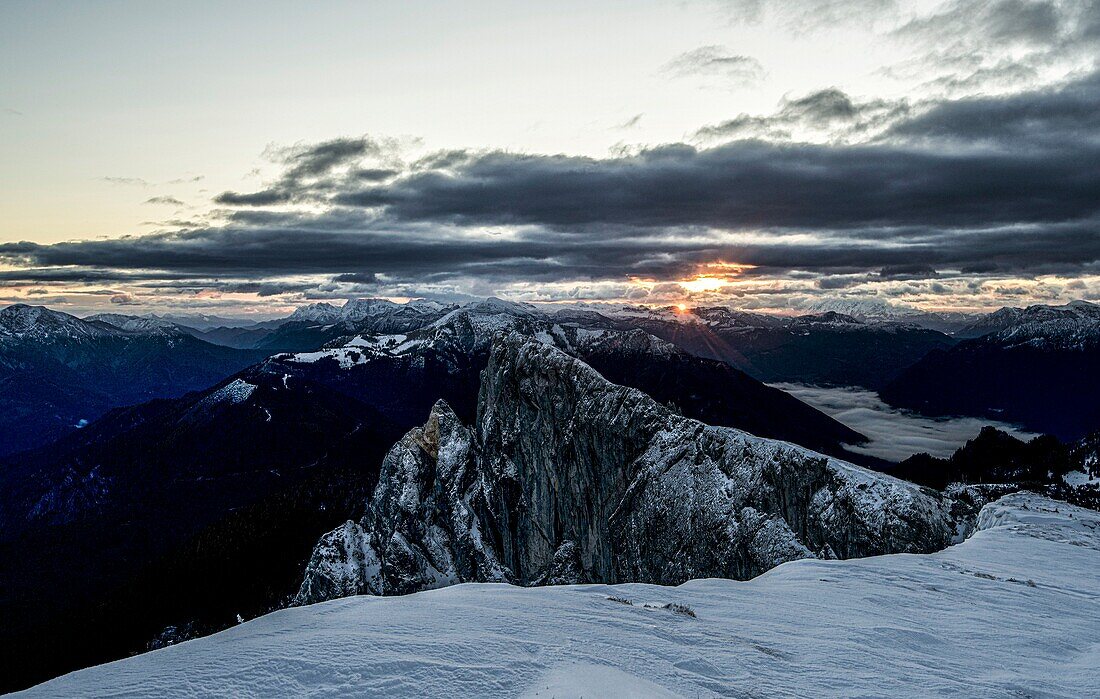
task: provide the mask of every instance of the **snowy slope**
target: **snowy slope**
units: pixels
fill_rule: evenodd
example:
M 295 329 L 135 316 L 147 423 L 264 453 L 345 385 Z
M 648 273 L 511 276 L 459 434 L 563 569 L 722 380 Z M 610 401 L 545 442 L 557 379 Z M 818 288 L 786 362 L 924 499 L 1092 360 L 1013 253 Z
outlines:
M 356 597 L 275 612 L 213 636 L 67 675 L 26 692 L 24 696 L 61 697 L 84 696 L 548 696 L 957 697 L 1094 697 L 1100 677 L 1100 514 L 1020 492 L 988 505 L 981 514 L 978 533 L 964 543 L 932 555 L 903 554 L 847 561 L 796 560 L 748 582 L 696 580 L 674 588 L 638 584 L 521 588 L 498 584 L 469 584 L 402 597 Z M 658 607 L 668 603 L 688 604 L 696 618 Z
M 107 325 L 99 325 L 87 322 L 69 314 L 50 310 L 46 307 L 17 304 L 0 309 L 0 345 L 18 342 L 30 343 L 64 340 L 79 341 L 117 335 L 120 331 Z
M 1024 309 L 1007 307 L 983 317 L 963 330 L 962 334 L 973 337 L 983 336 L 982 341 L 987 344 L 1008 348 L 1023 346 L 1030 346 L 1037 349 L 1055 349 L 1080 351 L 1097 346 L 1100 341 L 1100 305 L 1082 301 L 1075 301 L 1062 306 L 1033 305 Z

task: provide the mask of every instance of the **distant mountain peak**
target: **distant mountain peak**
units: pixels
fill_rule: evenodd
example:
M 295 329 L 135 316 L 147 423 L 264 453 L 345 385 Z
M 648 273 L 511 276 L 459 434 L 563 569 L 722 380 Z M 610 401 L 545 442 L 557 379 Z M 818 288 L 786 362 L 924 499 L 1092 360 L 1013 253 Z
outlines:
M 130 332 L 143 333 L 170 334 L 177 334 L 185 332 L 178 324 L 153 316 L 139 316 L 110 313 L 102 313 L 85 317 L 84 321 L 104 323 L 118 329 Z
M 34 306 L 23 304 L 15 304 L 0 310 L 0 338 L 5 337 L 22 340 L 42 340 L 58 338 L 80 339 L 110 335 L 118 331 L 87 322 L 69 314 L 49 309 L 43 306 Z
M 288 321 L 292 322 L 301 321 L 308 321 L 324 323 L 332 323 L 338 321 L 341 316 L 340 309 L 326 302 L 319 302 L 306 305 L 298 308 L 289 316 Z
M 988 316 L 972 328 L 986 330 L 983 341 L 1008 347 L 1027 345 L 1038 348 L 1080 350 L 1100 345 L 1100 306 L 1084 301 L 1075 301 L 1061 306 L 1033 305 L 1023 309 L 1006 307 Z
M 342 320 L 357 321 L 392 311 L 402 305 L 385 299 L 375 298 L 357 298 L 348 300 L 340 309 L 340 316 Z
M 288 323 L 302 321 L 326 324 L 346 323 L 357 324 L 397 313 L 428 314 L 441 312 L 449 308 L 445 304 L 423 299 L 416 299 L 403 303 L 396 303 L 387 299 L 375 298 L 357 298 L 348 300 L 340 307 L 327 302 L 318 302 L 299 307 L 287 319 Z
M 825 311 L 827 312 L 802 316 L 797 317 L 790 322 L 792 326 L 816 324 L 844 326 L 862 326 L 867 324 L 865 322 L 852 316 L 835 311 Z

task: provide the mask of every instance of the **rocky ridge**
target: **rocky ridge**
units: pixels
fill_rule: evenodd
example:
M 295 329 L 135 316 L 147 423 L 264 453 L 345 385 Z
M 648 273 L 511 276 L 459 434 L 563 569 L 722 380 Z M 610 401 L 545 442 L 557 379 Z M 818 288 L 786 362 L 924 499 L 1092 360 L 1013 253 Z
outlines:
M 296 601 L 308 603 L 348 594 L 399 594 L 466 581 L 505 581 L 524 584 L 567 581 L 680 583 L 696 577 L 750 578 L 785 561 L 806 558 L 847 558 L 894 552 L 928 552 L 947 546 L 954 529 L 947 512 L 932 492 L 787 443 L 759 438 L 737 429 L 711 426 L 677 415 L 638 390 L 610 383 L 588 365 L 546 344 L 512 333 L 495 340 L 482 380 L 475 428 L 465 428 L 444 401 L 436 404 L 425 426 L 411 431 L 385 457 L 379 482 L 364 516 L 325 535 L 314 550 Z

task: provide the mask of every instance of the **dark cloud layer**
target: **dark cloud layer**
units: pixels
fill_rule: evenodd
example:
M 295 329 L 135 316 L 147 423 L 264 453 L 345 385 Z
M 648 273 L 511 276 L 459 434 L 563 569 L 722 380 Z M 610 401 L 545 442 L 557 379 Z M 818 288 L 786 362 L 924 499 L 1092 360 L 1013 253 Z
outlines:
M 3 279 L 42 282 L 68 275 L 100 280 L 141 273 L 168 279 L 235 278 L 239 289 L 261 294 L 304 289 L 299 285 L 260 286 L 275 276 L 330 274 L 335 283 L 432 282 L 457 278 L 533 282 L 683 278 L 718 260 L 756 266 L 744 275 L 822 274 L 821 287 L 842 288 L 856 278 L 887 280 L 929 279 L 950 272 L 1027 274 L 1096 272 L 1100 263 L 1100 78 L 1095 73 L 1055 89 L 910 106 L 856 101 L 835 89 L 788 101 L 779 111 L 793 122 L 828 124 L 857 121 L 869 113 L 890 113 L 878 137 L 856 144 L 736 140 L 707 147 L 673 144 L 606 159 L 487 151 L 446 151 L 404 166 L 388 155 L 387 144 L 368 138 L 342 139 L 274 151 L 283 175 L 257 193 L 224 192 L 216 201 L 229 208 L 222 225 L 118 239 L 42 244 L 23 242 L 0 244 L 0 260 L 23 267 L 3 274 Z M 310 203 L 310 214 L 286 205 Z

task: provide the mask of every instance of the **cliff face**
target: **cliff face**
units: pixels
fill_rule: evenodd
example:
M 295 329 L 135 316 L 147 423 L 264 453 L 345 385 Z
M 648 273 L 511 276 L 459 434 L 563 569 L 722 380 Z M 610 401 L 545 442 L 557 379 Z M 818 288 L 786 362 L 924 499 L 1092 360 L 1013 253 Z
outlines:
M 678 583 L 697 577 L 749 578 L 788 560 L 812 557 L 853 557 L 896 552 L 928 552 L 948 545 L 953 526 L 939 501 L 916 486 L 781 442 L 758 438 L 733 428 L 714 427 L 677 415 L 638 390 L 612 384 L 585 363 L 546 345 L 513 334 L 496 341 L 482 379 L 476 429 L 467 431 L 444 403 L 437 404 L 425 427 L 412 430 L 387 455 L 379 484 L 363 519 L 332 532 L 319 542 L 297 600 L 309 602 L 349 593 L 397 594 L 464 581 L 505 580 L 522 584 L 569 581 Z
M 324 536 L 315 548 L 297 598 L 302 604 L 355 594 L 402 594 L 469 581 L 501 581 L 509 579 L 497 560 L 492 542 L 482 541 L 481 524 L 492 517 L 486 500 L 489 483 L 478 468 L 472 436 L 445 402 L 439 401 L 434 407 L 426 424 L 407 433 L 389 452 L 383 462 L 379 482 L 367 511 L 359 522 L 348 522 Z

